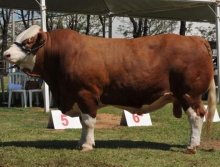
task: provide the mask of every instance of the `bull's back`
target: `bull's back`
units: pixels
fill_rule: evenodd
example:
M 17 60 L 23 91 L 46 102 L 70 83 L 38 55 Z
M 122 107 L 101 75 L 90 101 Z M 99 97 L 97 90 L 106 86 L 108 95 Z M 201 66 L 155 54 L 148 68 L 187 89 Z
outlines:
M 143 103 L 149 103 L 163 95 L 165 93 L 171 91 L 175 93 L 180 90 L 180 94 L 193 89 L 199 93 L 203 92 L 207 89 L 212 76 L 212 62 L 207 47 L 200 38 L 194 37 L 186 37 L 175 35 L 161 35 L 150 37 L 143 37 L 135 39 L 106 39 L 86 36 L 77 34 L 77 38 L 73 34 L 74 46 L 77 51 L 77 61 L 69 65 L 75 70 L 74 75 L 78 75 L 76 78 L 81 80 L 80 83 L 83 83 L 95 92 L 99 94 L 102 93 L 101 97 L 108 103 L 114 103 L 129 104 L 133 103 L 139 105 Z M 208 84 L 203 84 L 202 82 L 206 82 Z
M 197 37 L 187 37 L 176 35 L 171 35 L 161 35 L 150 37 L 143 37 L 135 39 L 103 39 L 90 37 L 86 37 L 84 41 L 85 49 L 84 53 L 87 53 L 92 66 L 96 63 L 108 74 L 111 80 L 117 80 L 118 83 L 121 80 L 125 86 L 126 82 L 130 83 L 139 82 L 139 77 L 143 83 L 155 85 L 158 81 L 158 75 L 162 78 L 163 75 L 169 76 L 170 73 L 183 74 L 185 70 L 206 73 L 205 70 L 211 71 L 210 70 L 212 67 L 212 59 L 207 47 L 204 43 L 204 39 Z

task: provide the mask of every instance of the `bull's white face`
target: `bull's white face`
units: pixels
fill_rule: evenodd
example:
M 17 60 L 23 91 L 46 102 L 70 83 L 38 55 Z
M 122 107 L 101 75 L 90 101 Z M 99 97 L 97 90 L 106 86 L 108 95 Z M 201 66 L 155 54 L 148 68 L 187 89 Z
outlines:
M 3 55 L 6 61 L 8 61 L 10 63 L 19 65 L 26 64 L 33 64 L 35 60 L 33 59 L 35 59 L 35 55 L 31 54 L 31 53 L 29 54 L 21 50 L 17 45 L 13 44 L 9 49 L 5 51 Z
M 3 56 L 6 61 L 10 63 L 15 64 L 19 66 L 21 67 L 19 68 L 28 68 L 32 71 L 35 63 L 35 58 L 36 56 L 31 53 L 26 52 L 20 48 L 20 47 L 15 44 L 13 44 L 10 48 L 3 53 Z M 18 43 L 22 44 L 23 41 L 27 39 L 29 39 L 34 36 L 40 31 L 40 27 L 36 25 L 34 25 L 17 36 L 16 41 Z

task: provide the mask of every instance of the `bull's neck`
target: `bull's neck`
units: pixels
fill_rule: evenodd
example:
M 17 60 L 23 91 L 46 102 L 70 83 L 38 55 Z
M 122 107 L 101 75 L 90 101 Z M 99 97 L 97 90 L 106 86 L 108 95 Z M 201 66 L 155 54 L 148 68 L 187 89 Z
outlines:
M 56 76 L 54 75 L 53 75 L 56 70 L 57 66 L 56 68 L 56 56 L 54 53 L 55 48 L 53 48 L 53 46 L 51 38 L 49 33 L 47 33 L 47 40 L 45 44 L 42 48 L 40 48 L 36 54 L 36 58 L 35 65 L 33 69 L 33 73 L 37 74 L 48 83 L 50 83 L 50 80 Z

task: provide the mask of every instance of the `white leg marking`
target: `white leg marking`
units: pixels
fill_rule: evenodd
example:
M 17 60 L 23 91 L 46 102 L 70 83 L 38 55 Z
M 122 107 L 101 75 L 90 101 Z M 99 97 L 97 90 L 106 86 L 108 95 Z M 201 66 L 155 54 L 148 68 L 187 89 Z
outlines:
M 92 150 L 94 145 L 95 145 L 94 132 L 94 127 L 96 120 L 96 118 L 93 118 L 87 114 L 81 114 L 81 118 L 82 130 L 81 138 L 79 142 L 79 146 L 83 147 L 81 148 L 87 150 Z
M 197 115 L 194 110 L 190 107 L 189 109 L 188 107 L 187 113 L 186 111 L 188 118 L 191 128 L 191 131 L 190 144 L 188 148 L 190 149 L 191 148 L 195 148 L 200 145 L 200 141 L 201 133 L 203 122 L 202 117 L 198 116 Z

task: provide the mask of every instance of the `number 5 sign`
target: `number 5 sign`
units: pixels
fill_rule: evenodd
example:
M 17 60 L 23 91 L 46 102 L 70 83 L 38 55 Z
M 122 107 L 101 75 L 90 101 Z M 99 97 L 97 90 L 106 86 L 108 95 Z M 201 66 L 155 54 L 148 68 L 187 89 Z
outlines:
M 125 110 L 124 109 L 122 116 L 120 125 L 131 126 L 151 126 L 152 124 L 150 116 L 150 114 L 141 114 L 143 115 L 132 114 L 129 112 Z
M 64 114 L 62 114 L 60 110 L 51 110 L 51 113 L 53 125 L 54 129 L 63 129 L 78 128 L 82 128 L 79 118 L 80 117 L 70 117 Z

